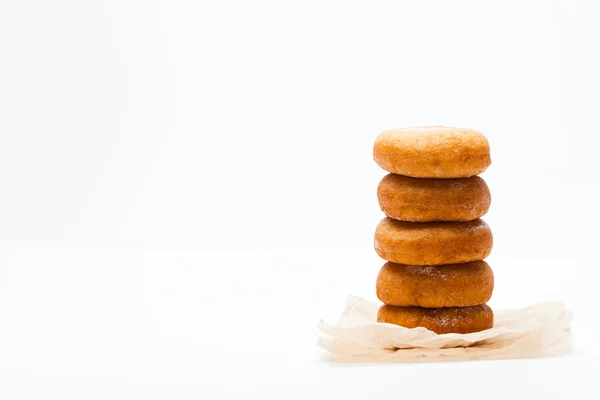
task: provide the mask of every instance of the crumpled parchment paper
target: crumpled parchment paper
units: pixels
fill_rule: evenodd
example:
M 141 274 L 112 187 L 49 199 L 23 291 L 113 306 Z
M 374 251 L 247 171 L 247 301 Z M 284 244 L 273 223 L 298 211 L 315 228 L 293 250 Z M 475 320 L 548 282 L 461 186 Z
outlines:
M 570 348 L 570 324 L 572 315 L 563 304 L 554 302 L 542 303 L 520 310 L 494 311 L 494 327 L 488 330 L 469 334 L 437 334 L 424 328 L 416 328 L 410 329 L 390 324 L 375 322 L 379 304 L 354 296 L 348 296 L 345 309 L 337 323 L 330 323 L 320 320 L 318 327 L 318 344 L 326 350 L 344 359 L 405 362 L 410 361 L 449 361 L 535 357 L 559 355 L 568 352 Z

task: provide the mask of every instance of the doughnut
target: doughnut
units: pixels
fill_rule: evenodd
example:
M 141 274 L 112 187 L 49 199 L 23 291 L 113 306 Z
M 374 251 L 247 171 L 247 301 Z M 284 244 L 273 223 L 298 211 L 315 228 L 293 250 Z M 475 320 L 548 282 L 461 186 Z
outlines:
M 491 297 L 494 285 L 494 275 L 488 264 L 484 261 L 475 261 L 467 263 L 459 264 L 415 266 L 387 262 L 380 271 L 377 279 L 376 288 L 377 297 L 385 304 L 395 306 L 415 306 L 429 308 L 474 306 L 486 303 Z
M 439 179 L 433 178 L 427 179 L 410 177 L 393 174 L 389 174 L 381 180 L 377 190 L 378 199 L 381 210 L 389 217 L 398 220 L 414 222 L 449 221 L 468 221 L 476 219 L 482 216 L 488 211 L 491 201 L 490 192 L 484 180 L 476 176 L 467 178 L 447 179 Z
M 482 331 L 493 327 L 493 312 L 487 304 L 477 305 L 478 306 L 464 307 L 430 308 L 412 307 L 403 307 L 384 305 L 379 308 L 377 318 L 377 322 L 394 324 L 409 328 L 424 327 L 438 334 L 453 333 L 459 333 L 461 334 Z
M 491 162 L 488 140 L 479 132 L 467 129 L 444 127 L 413 127 L 398 129 L 388 130 L 380 134 L 376 139 L 373 150 L 373 156 L 375 161 L 380 167 L 389 172 L 407 176 L 423 178 L 460 178 L 474 176 L 484 172 Z
M 378 255 L 385 260 L 400 264 L 415 265 L 433 265 L 463 263 L 480 260 L 488 256 L 492 247 L 492 234 L 488 225 L 481 219 L 465 222 L 440 222 L 418 223 L 398 221 L 387 217 L 382 220 L 376 228 L 374 246 Z

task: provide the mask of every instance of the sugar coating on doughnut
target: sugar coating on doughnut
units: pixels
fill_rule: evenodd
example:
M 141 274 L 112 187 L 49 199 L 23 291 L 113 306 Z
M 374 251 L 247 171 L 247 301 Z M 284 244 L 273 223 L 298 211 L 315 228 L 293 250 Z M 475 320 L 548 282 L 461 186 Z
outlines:
M 399 220 L 413 222 L 450 221 L 468 221 L 476 219 L 484 215 L 490 207 L 491 198 L 488 186 L 482 178 L 476 176 L 467 178 L 446 179 L 430 178 L 415 178 L 394 174 L 388 174 L 381 180 L 377 190 L 378 201 L 381 209 L 388 217 Z
M 469 129 L 445 127 L 416 127 L 387 130 L 379 135 L 376 139 L 373 150 L 373 156 L 375 161 L 380 167 L 389 172 L 407 176 L 425 178 L 460 178 L 474 176 L 483 172 L 491 163 L 489 144 L 486 138 L 479 132 Z
M 396 306 L 416 306 L 429 308 L 474 306 L 486 303 L 491 298 L 494 285 L 494 278 L 492 270 L 485 261 L 475 261 L 470 263 L 439 265 L 407 265 L 388 262 L 383 266 L 378 275 L 376 286 L 377 297 L 385 304 Z
M 465 307 L 429 308 L 413 307 L 401 307 L 386 305 L 381 306 L 378 311 L 377 322 L 394 324 L 408 328 L 424 327 L 438 334 L 455 333 L 463 334 L 481 331 L 492 328 L 494 319 L 492 310 L 487 304 L 477 306 Z
M 378 255 L 385 260 L 400 264 L 417 265 L 436 265 L 462 263 L 481 260 L 488 256 L 491 252 L 493 240 L 491 231 L 488 225 L 481 219 L 465 222 L 441 222 L 417 223 L 398 221 L 387 217 L 382 220 L 376 228 L 374 246 Z

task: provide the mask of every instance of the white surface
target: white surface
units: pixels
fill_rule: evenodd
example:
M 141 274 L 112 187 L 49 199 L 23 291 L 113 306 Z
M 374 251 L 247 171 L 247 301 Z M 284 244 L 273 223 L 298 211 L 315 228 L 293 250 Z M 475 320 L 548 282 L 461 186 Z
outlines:
M 598 50 L 600 3 L 592 1 L 401 1 L 352 3 L 337 1 L 3 1 L 0 6 L 0 311 L 0 398 L 219 398 L 236 394 L 251 398 L 333 397 L 340 391 L 353 398 L 424 393 L 446 398 L 514 397 L 519 386 L 529 395 L 598 397 L 599 354 L 595 342 L 600 336 L 596 294 L 600 271 L 597 255 L 598 151 L 600 96 L 600 54 Z M 492 308 L 512 308 L 552 299 L 564 300 L 574 312 L 574 353 L 566 358 L 434 365 L 333 365 L 322 361 L 313 334 L 318 318 L 339 312 L 348 293 L 374 298 L 374 279 L 382 263 L 372 249 L 372 234 L 380 216 L 374 193 L 382 173 L 370 158 L 374 137 L 386 128 L 425 124 L 457 125 L 482 130 L 491 141 L 493 165 L 483 176 L 491 188 L 494 203 L 486 219 L 495 234 L 495 247 L 488 260 L 497 275 Z
M 337 284 L 336 275 L 321 265 L 352 265 L 350 260 L 367 261 L 358 254 L 277 253 L 246 252 L 228 255 L 181 249 L 139 249 L 10 245 L 1 251 L 2 276 L 0 290 L 0 391 L 4 398 L 191 398 L 228 398 L 233 396 L 253 398 L 337 398 L 341 393 L 352 399 L 363 399 L 373 395 L 400 396 L 421 395 L 463 398 L 505 398 L 521 389 L 528 396 L 546 398 L 565 398 L 577 393 L 583 398 L 598 398 L 597 372 L 600 367 L 598 347 L 591 341 L 600 334 L 594 310 L 578 306 L 573 326 L 575 349 L 569 356 L 559 358 L 438 364 L 337 364 L 324 360 L 322 352 L 315 345 L 316 322 L 329 298 L 334 313 L 343 307 L 345 284 Z M 241 265 L 234 277 L 231 265 Z

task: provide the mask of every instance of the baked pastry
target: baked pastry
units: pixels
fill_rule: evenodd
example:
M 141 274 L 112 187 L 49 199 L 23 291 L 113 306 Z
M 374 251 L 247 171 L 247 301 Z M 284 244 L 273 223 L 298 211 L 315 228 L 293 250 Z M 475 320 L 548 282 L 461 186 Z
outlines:
M 493 313 L 490 307 L 485 304 L 476 306 L 466 307 L 432 308 L 410 307 L 403 307 L 384 305 L 378 309 L 377 322 L 388 323 L 402 326 L 409 328 L 424 327 L 438 334 L 453 333 L 459 333 L 461 334 L 482 331 L 493 327 Z
M 488 256 L 492 247 L 492 234 L 488 225 L 481 219 L 465 222 L 441 222 L 419 223 L 406 222 L 394 220 L 388 217 L 383 219 L 376 228 L 374 246 L 378 255 L 385 260 L 400 264 L 417 265 L 436 265 L 462 263 L 481 260 Z
M 489 145 L 487 139 L 479 132 L 468 129 L 445 127 L 412 127 L 385 131 L 378 136 L 374 145 L 373 154 L 375 162 L 386 171 L 407 176 L 425 178 L 458 178 L 474 176 L 483 172 L 491 163 Z
M 380 209 L 389 217 L 398 220 L 416 222 L 447 221 L 468 221 L 476 219 L 482 216 L 488 211 L 491 201 L 490 192 L 484 180 L 476 176 L 467 178 L 449 179 L 439 179 L 433 178 L 429 179 L 415 178 L 394 174 L 389 174 L 380 181 L 377 192 Z
M 494 275 L 488 264 L 484 261 L 475 261 L 470 263 L 441 265 L 407 265 L 388 262 L 384 264 L 379 273 L 376 284 L 377 297 L 385 304 L 396 306 L 416 306 L 429 308 L 474 306 L 486 303 L 491 298 L 494 285 Z

